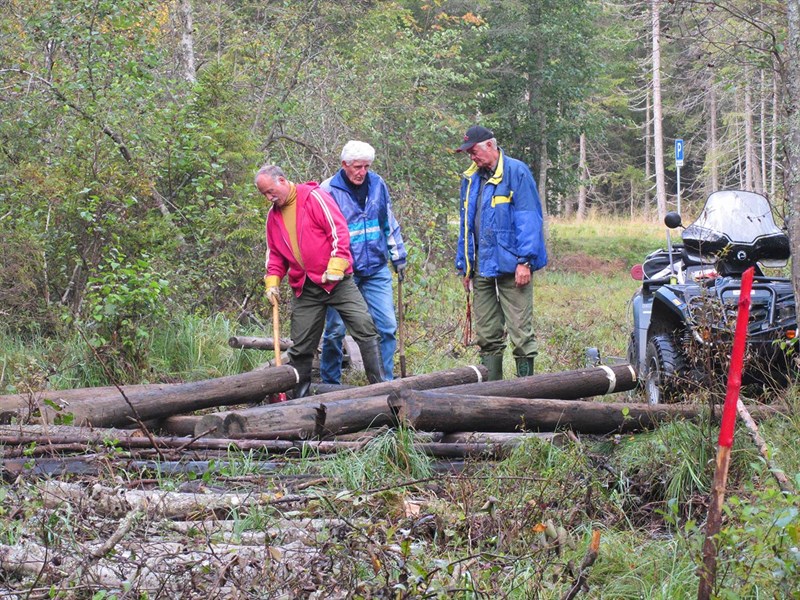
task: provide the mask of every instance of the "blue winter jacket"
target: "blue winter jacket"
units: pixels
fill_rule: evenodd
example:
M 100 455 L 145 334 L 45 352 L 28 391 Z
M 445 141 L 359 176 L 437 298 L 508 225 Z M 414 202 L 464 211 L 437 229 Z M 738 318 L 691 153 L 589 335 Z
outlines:
M 482 196 L 479 200 L 480 176 L 475 162 L 463 174 L 461 189 L 460 228 L 455 264 L 459 273 L 474 276 L 475 260 L 475 219 L 477 205 L 481 201 L 481 213 L 478 231 L 478 276 L 493 277 L 514 273 L 518 264 L 530 264 L 532 272 L 546 266 L 547 261 L 541 205 L 535 180 L 526 164 L 507 155 L 501 150 L 496 170 L 485 184 Z
M 330 193 L 336 201 L 348 223 L 354 273 L 359 276 L 370 276 L 386 265 L 389 259 L 395 267 L 406 265 L 407 253 L 401 235 L 400 227 L 393 214 L 388 189 L 383 179 L 374 172 L 368 171 L 368 195 L 363 210 L 344 179 L 344 171 L 340 169 L 335 175 L 322 183 L 321 187 Z

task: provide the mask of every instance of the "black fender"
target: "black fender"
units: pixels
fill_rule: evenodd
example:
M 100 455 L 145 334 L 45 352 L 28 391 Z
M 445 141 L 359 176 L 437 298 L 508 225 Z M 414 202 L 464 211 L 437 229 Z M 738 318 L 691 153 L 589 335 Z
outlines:
M 689 309 L 682 291 L 668 286 L 663 286 L 654 294 L 647 337 L 649 339 L 656 335 L 669 334 L 685 329 L 690 321 Z

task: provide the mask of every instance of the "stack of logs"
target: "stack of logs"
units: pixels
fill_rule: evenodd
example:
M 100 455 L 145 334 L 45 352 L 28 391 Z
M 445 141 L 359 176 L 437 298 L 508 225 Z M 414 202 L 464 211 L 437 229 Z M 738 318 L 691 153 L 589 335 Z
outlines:
M 0 396 L 1 444 L 62 441 L 76 443 L 111 435 L 118 445 L 133 447 L 156 446 L 178 448 L 256 448 L 278 451 L 310 445 L 320 451 L 351 447 L 354 434 L 403 424 L 419 432 L 437 432 L 420 448 L 432 455 L 449 456 L 487 450 L 486 440 L 506 440 L 511 436 L 562 430 L 590 434 L 626 433 L 653 428 L 665 420 L 698 419 L 704 407 L 680 404 L 652 406 L 644 403 L 612 402 L 597 397 L 633 390 L 638 383 L 632 366 L 625 364 L 534 375 L 510 380 L 487 382 L 485 366 L 467 366 L 360 387 L 346 388 L 274 404 L 265 404 L 276 394 L 293 389 L 298 377 L 291 365 L 262 368 L 243 374 L 189 383 L 122 386 L 37 392 Z

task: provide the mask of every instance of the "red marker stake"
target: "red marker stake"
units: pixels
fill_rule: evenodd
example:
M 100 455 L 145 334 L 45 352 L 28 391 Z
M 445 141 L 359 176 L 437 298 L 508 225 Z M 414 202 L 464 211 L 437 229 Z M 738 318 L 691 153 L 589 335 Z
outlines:
M 739 397 L 751 302 L 751 291 L 755 268 L 751 267 L 743 273 L 741 285 L 736 326 L 730 364 L 727 388 L 719 437 L 715 471 L 706 528 L 706 534 L 703 550 L 703 566 L 701 570 L 698 591 L 698 600 L 709 600 L 715 581 L 717 548 L 715 538 L 719 532 L 721 524 L 721 511 L 724 499 L 737 411 L 737 402 Z

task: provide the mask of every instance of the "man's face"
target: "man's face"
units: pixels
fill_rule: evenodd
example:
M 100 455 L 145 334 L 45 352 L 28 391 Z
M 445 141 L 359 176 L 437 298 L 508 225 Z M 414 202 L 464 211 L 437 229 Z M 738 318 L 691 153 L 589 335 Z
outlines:
M 371 161 L 361 160 L 356 160 L 349 163 L 342 161 L 342 167 L 348 179 L 355 185 L 361 185 L 364 181 L 371 165 Z
M 491 169 L 495 167 L 498 157 L 498 153 L 496 149 L 492 144 L 491 141 L 485 141 L 474 145 L 469 149 L 465 151 L 470 158 L 474 161 L 479 168 L 486 169 Z
M 273 178 L 267 175 L 260 175 L 257 181 L 257 187 L 260 193 L 268 200 L 273 203 L 279 208 L 283 207 L 286 203 L 288 199 L 290 191 L 290 183 L 283 177 Z

